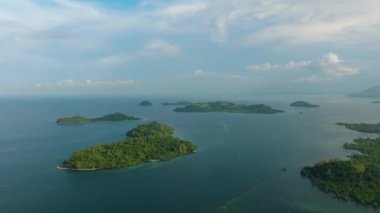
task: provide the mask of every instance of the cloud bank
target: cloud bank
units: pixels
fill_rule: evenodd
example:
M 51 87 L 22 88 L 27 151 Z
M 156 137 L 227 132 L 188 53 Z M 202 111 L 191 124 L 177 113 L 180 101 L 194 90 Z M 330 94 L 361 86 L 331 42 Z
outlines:
M 331 80 L 359 74 L 359 70 L 358 69 L 347 64 L 340 59 L 336 53 L 330 52 L 323 56 L 320 60 L 308 61 L 290 61 L 285 64 L 272 64 L 267 62 L 262 64 L 254 64 L 246 66 L 246 69 L 256 72 L 282 71 L 308 70 L 313 73 L 308 76 L 297 79 L 294 80 L 297 82 L 313 82 L 327 80 Z

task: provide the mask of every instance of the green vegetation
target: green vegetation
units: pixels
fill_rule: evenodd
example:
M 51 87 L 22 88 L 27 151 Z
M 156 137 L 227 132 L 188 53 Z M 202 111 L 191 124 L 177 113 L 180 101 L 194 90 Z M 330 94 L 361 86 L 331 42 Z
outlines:
M 193 104 L 192 102 L 184 101 L 181 101 L 177 102 L 163 102 L 162 105 L 171 106 L 184 106 Z
M 127 167 L 148 162 L 162 161 L 169 160 L 175 157 L 182 156 L 187 154 L 196 152 L 197 146 L 188 141 L 181 140 L 173 136 L 174 129 L 169 126 L 155 122 L 141 125 L 127 133 L 130 138 L 125 141 L 108 144 L 99 145 L 75 152 L 71 157 L 62 163 L 61 168 L 65 169 L 82 170 L 107 169 Z
M 380 138 L 373 139 L 369 138 L 359 138 L 354 141 L 354 143 L 347 143 L 343 145 L 345 149 L 358 151 L 350 156 L 349 155 L 349 160 L 341 160 L 337 159 L 326 161 L 322 161 L 311 167 L 304 167 L 300 174 L 311 179 L 312 183 L 322 190 L 333 194 L 338 198 L 345 200 L 353 200 L 363 204 L 370 205 L 374 207 L 380 207 Z M 352 130 L 368 133 L 380 133 L 380 124 L 350 123 L 338 123 L 336 124 Z
M 333 194 L 338 198 L 345 200 L 353 200 L 363 204 L 370 205 L 374 207 L 380 207 L 380 138 L 375 139 L 365 138 L 355 139 L 354 143 L 345 143 L 344 148 L 357 151 L 361 154 L 355 154 L 351 155 L 349 160 L 341 160 L 337 159 L 320 162 L 311 167 L 304 167 L 301 172 L 302 175 L 310 178 L 313 184 L 322 190 Z
M 179 112 L 219 112 L 240 113 L 255 113 L 270 114 L 283 112 L 285 111 L 274 109 L 264 104 L 250 105 L 238 105 L 234 103 L 225 101 L 217 101 L 215 102 L 207 102 L 195 103 L 181 107 L 176 108 L 174 111 Z
M 314 108 L 319 107 L 319 105 L 312 104 L 305 101 L 296 101 L 292 103 L 291 102 L 290 106 L 295 107 L 299 107 Z
M 93 122 L 104 121 L 116 121 L 135 120 L 140 120 L 140 118 L 135 117 L 122 114 L 123 113 L 115 113 L 111 114 L 105 115 L 104 116 L 96 118 L 88 118 L 80 116 L 78 116 L 66 117 L 57 119 L 56 123 L 61 125 L 76 124 L 81 124 Z
M 369 133 L 380 133 L 380 123 L 376 124 L 372 124 L 358 123 L 343 123 L 339 122 L 341 123 L 337 123 L 337 125 L 343 126 L 348 129 L 353 130 L 360 132 Z
M 154 105 L 150 102 L 146 100 L 142 101 L 138 104 L 141 106 L 150 106 Z

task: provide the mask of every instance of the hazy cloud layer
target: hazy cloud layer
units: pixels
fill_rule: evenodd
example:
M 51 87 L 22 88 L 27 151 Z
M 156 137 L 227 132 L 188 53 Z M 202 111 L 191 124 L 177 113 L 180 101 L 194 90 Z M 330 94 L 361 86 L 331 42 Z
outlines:
M 293 82 L 320 82 L 364 74 L 363 79 L 357 84 L 365 85 L 364 81 L 380 78 L 379 74 L 373 71 L 379 63 L 367 67 L 366 59 L 375 60 L 379 54 L 380 44 L 380 1 L 376 0 L 353 1 L 324 0 L 316 1 L 290 0 L 238 0 L 230 1 L 208 0 L 175 0 L 169 1 L 143 0 L 133 3 L 128 1 L 120 2 L 121 7 L 111 7 L 109 1 L 103 0 L 84 1 L 64 0 L 41 1 L 37 0 L 1 0 L 0 5 L 0 62 L 1 84 L 20 88 L 40 82 L 61 82 L 65 79 L 71 79 L 75 82 L 81 82 L 81 79 L 126 79 L 130 76 L 149 86 L 149 82 L 185 79 L 187 75 L 198 67 L 202 67 L 213 72 L 204 71 L 193 74 L 198 77 L 205 76 L 227 80 L 245 79 L 258 81 L 263 79 L 247 74 L 246 69 L 263 74 L 278 70 L 292 71 L 299 70 L 305 71 L 292 74 Z M 315 55 L 322 55 L 330 50 L 345 56 L 345 62 L 334 53 L 330 53 L 319 59 Z M 272 79 L 280 78 L 275 74 L 269 74 Z

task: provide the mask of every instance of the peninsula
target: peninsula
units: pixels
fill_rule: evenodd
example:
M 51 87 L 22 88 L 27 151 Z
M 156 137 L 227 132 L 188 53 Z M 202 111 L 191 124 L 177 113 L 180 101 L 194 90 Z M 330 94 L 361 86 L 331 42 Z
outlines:
M 318 105 L 312 104 L 305 101 L 296 101 L 290 104 L 291 107 L 299 107 L 312 108 L 316 108 L 320 106 Z
M 245 105 L 243 104 L 239 105 L 232 102 L 224 101 L 217 101 L 215 102 L 203 102 L 190 104 L 185 106 L 176 108 L 174 111 L 179 112 L 218 112 L 239 113 L 251 113 L 270 114 L 284 112 L 284 111 L 276 109 L 274 109 L 269 106 L 263 104 L 251 105 Z
M 142 101 L 138 104 L 141 106 L 150 106 L 154 105 L 150 102 L 146 100 Z
M 149 123 L 141 125 L 127 132 L 128 139 L 127 140 L 110 144 L 104 144 L 95 146 L 75 152 L 71 157 L 64 161 L 59 168 L 73 170 L 88 171 L 102 169 L 110 169 L 127 167 L 149 162 L 165 161 L 180 156 L 196 152 L 197 146 L 190 142 L 173 137 L 174 132 L 173 128 L 167 125 L 156 122 Z
M 120 113 L 115 113 L 111 114 L 108 114 L 101 117 L 95 118 L 88 118 L 81 116 L 77 116 L 65 117 L 57 119 L 56 123 L 60 125 L 80 124 L 90 123 L 90 122 L 109 121 L 117 121 L 136 120 L 141 120 L 141 119 L 136 117 L 130 116 Z
M 367 133 L 380 133 L 380 123 L 375 124 L 357 123 L 344 123 L 340 122 L 336 124 L 342 126 L 343 126 L 348 129 L 360 132 Z
M 307 166 L 302 169 L 301 175 L 309 178 L 313 184 L 325 192 L 332 193 L 336 197 L 345 200 L 352 200 L 365 205 L 370 205 L 376 208 L 380 207 L 380 138 L 370 139 L 372 138 L 360 138 L 351 143 L 344 144 L 344 148 L 348 150 L 354 150 L 358 152 L 350 155 L 348 160 L 333 159 L 320 161 L 313 166 Z M 350 129 L 362 132 L 380 133 L 378 124 L 355 124 L 339 123 L 337 124 Z

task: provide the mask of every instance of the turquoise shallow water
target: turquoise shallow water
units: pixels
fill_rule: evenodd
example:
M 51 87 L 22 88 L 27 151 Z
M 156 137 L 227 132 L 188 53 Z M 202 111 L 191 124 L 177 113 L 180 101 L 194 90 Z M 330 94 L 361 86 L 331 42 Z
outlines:
M 266 103 L 288 112 L 280 114 L 269 115 L 214 113 L 175 113 L 172 106 L 160 106 L 160 102 L 165 100 L 152 99 L 154 107 L 138 107 L 139 99 L 117 97 L 45 98 L 0 98 L 0 212 L 30 212 L 34 213 L 53 212 L 188 212 L 377 212 L 373 208 L 335 199 L 313 187 L 307 179 L 302 178 L 299 174 L 301 168 L 322 159 L 344 157 L 350 153 L 341 146 L 359 136 L 376 136 L 347 130 L 333 124 L 338 121 L 351 122 L 380 122 L 380 105 L 371 104 L 370 100 L 328 96 L 311 96 L 302 98 L 323 106 L 317 109 L 300 109 L 287 107 L 289 103 L 302 97 L 254 97 L 250 100 L 237 100 L 243 103 Z M 147 164 L 133 168 L 90 172 L 73 172 L 61 171 L 55 168 L 75 150 L 102 143 L 107 143 L 125 139 L 125 132 L 144 122 L 159 121 L 175 127 L 177 136 L 194 142 L 200 148 L 198 153 L 175 159 L 168 162 Z M 112 112 L 120 112 L 145 118 L 145 121 L 138 121 L 111 123 L 98 123 L 69 126 L 57 126 L 54 121 L 59 117 L 79 114 L 84 116 L 95 117 Z M 287 168 L 287 172 L 282 171 L 283 166 Z

